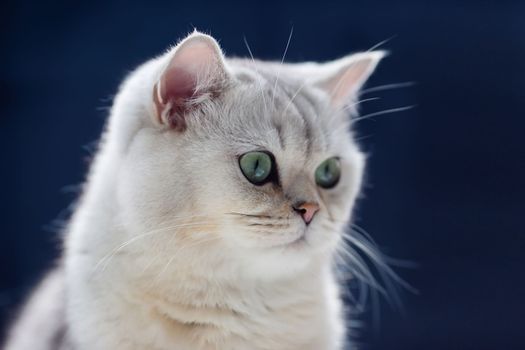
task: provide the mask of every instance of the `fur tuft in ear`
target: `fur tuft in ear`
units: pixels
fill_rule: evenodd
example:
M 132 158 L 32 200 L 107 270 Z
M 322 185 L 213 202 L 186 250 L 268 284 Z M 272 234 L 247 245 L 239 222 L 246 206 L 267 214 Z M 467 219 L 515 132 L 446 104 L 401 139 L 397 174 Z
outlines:
M 319 65 L 314 76 L 314 83 L 329 94 L 333 105 L 340 106 L 351 102 L 376 68 L 380 60 L 387 55 L 385 51 L 372 51 L 353 54 L 334 61 Z
M 198 104 L 199 99 L 210 97 L 218 93 L 226 84 L 228 77 L 224 62 L 224 56 L 217 42 L 210 36 L 195 31 L 177 45 L 169 54 L 170 58 L 168 63 L 154 87 L 153 96 L 157 120 L 163 125 L 167 125 L 176 130 L 183 131 L 186 125 L 185 118 L 188 110 Z

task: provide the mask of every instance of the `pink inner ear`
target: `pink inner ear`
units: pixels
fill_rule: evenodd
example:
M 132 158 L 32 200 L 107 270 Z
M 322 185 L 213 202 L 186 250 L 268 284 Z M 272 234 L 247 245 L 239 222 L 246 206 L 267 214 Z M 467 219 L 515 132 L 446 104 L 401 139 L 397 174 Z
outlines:
M 224 71 L 221 58 L 222 53 L 213 38 L 200 34 L 192 34 L 176 47 L 168 64 L 154 88 L 154 99 L 158 121 L 162 124 L 167 124 L 174 129 L 184 130 L 186 126 L 185 118 L 188 114 L 188 109 L 196 106 L 188 100 L 209 92 L 216 87 L 216 83 L 223 79 Z
M 175 66 L 167 69 L 158 83 L 155 87 L 154 92 L 154 100 L 157 111 L 157 115 L 161 124 L 166 122 L 174 129 L 181 131 L 185 130 L 185 123 L 183 115 L 184 111 L 184 103 L 194 95 L 196 84 L 195 76 L 183 68 Z
M 215 62 L 216 51 L 206 42 L 197 41 L 195 42 L 188 42 L 181 46 L 173 58 L 161 79 L 160 93 L 161 102 L 165 104 L 169 102 L 179 103 L 183 100 L 190 98 L 195 94 L 197 85 L 199 80 L 206 80 L 204 75 L 211 72 L 210 68 Z
M 186 99 L 191 98 L 195 92 L 196 82 L 195 76 L 186 70 L 180 67 L 170 67 L 164 74 L 163 79 L 161 79 L 159 89 L 159 96 L 161 104 L 167 104 L 168 102 L 179 103 Z
M 335 104 L 344 104 L 352 94 L 356 93 L 358 89 L 362 86 L 363 82 L 367 77 L 367 70 L 369 67 L 369 62 L 366 61 L 362 62 L 358 61 L 350 65 L 328 84 L 332 99 Z

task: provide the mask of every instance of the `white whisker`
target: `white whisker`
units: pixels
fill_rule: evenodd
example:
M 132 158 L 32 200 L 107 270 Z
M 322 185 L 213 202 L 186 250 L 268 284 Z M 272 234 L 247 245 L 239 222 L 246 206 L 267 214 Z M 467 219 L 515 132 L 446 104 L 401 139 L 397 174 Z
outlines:
M 355 109 L 355 107 L 361 104 L 366 102 L 379 100 L 382 98 L 378 97 L 371 97 L 373 98 L 368 98 L 359 100 L 354 102 L 350 104 L 344 105 L 341 111 L 343 111 Z
M 409 110 L 417 106 L 415 105 L 409 105 L 411 106 L 407 106 L 401 107 L 388 109 L 376 112 L 371 113 L 352 119 L 352 123 L 382 115 L 394 113 Z
M 376 44 L 369 48 L 366 52 L 369 52 L 374 50 L 380 47 L 390 41 L 396 37 L 398 36 L 396 35 L 394 35 Z
M 371 298 L 373 319 L 377 323 L 379 318 L 378 301 L 378 292 L 385 297 L 388 303 L 398 310 L 402 312 L 403 308 L 402 302 L 399 295 L 399 286 L 413 293 L 419 292 L 411 286 L 394 272 L 389 265 L 390 261 L 400 262 L 381 253 L 373 239 L 365 230 L 352 223 L 352 230 L 348 233 L 344 232 L 342 241 L 338 251 L 338 257 L 347 263 L 341 267 L 348 272 L 353 281 L 357 282 L 358 294 L 356 298 L 348 289 L 349 298 L 358 305 L 352 305 L 361 311 L 370 294 Z M 372 264 L 373 270 L 368 266 L 367 262 Z M 403 261 L 404 265 L 409 264 Z
M 272 105 L 274 104 L 275 94 L 280 76 L 280 75 L 289 46 L 292 38 L 293 32 L 293 27 L 292 25 L 291 29 L 286 46 L 282 57 L 274 84 L 272 95 Z
M 154 285 L 159 281 L 162 276 L 167 270 L 171 264 L 175 259 L 180 251 L 202 244 L 211 242 L 218 239 L 220 237 L 218 236 L 213 236 L 209 237 L 204 237 L 199 239 L 195 239 L 194 241 L 189 244 L 181 245 L 172 253 L 170 258 L 163 268 L 160 271 L 156 276 L 153 281 L 152 285 Z
M 369 88 L 361 90 L 360 92 L 361 96 L 363 94 L 367 94 L 367 93 L 380 91 L 398 88 L 410 87 L 416 84 L 415 82 L 402 82 L 400 83 L 395 83 L 382 85 Z
M 259 69 L 258 69 L 251 49 L 248 43 L 246 36 L 243 36 L 244 43 L 247 49 L 255 69 L 259 76 L 261 76 Z M 260 91 L 266 113 L 268 112 L 268 107 L 262 83 L 258 80 L 259 89 Z
M 108 265 L 110 260 L 118 253 L 123 249 L 129 245 L 141 239 L 157 234 L 168 232 L 174 229 L 185 227 L 200 226 L 204 225 L 209 224 L 209 220 L 208 222 L 200 222 L 180 224 L 162 228 L 156 229 L 150 231 L 136 236 L 124 242 L 114 249 L 109 253 L 99 260 L 99 261 L 95 266 L 93 272 L 96 272 L 101 265 L 104 264 L 102 271 L 106 269 Z
M 305 82 L 303 82 L 295 92 L 290 99 L 283 112 L 283 115 L 286 115 L 286 113 L 289 108 L 292 104 L 294 100 L 298 95 L 300 92 L 308 83 L 306 80 Z
M 417 290 L 411 286 L 405 281 L 399 277 L 385 261 L 384 256 L 374 245 L 369 242 L 367 242 L 363 235 L 358 235 L 358 231 L 353 230 L 354 235 L 344 234 L 344 238 L 348 240 L 352 244 L 358 248 L 377 266 L 379 271 L 383 271 L 387 273 L 389 278 L 393 279 L 395 281 L 406 289 L 413 293 L 417 293 Z

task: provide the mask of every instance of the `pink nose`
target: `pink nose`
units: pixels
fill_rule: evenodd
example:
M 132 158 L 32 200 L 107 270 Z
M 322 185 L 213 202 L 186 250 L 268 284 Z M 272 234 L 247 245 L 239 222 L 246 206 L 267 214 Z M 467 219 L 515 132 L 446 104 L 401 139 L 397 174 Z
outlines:
M 292 206 L 294 207 L 292 208 L 301 215 L 305 223 L 308 224 L 311 222 L 315 214 L 319 209 L 319 208 L 318 204 L 309 202 L 305 202 L 300 204 Z

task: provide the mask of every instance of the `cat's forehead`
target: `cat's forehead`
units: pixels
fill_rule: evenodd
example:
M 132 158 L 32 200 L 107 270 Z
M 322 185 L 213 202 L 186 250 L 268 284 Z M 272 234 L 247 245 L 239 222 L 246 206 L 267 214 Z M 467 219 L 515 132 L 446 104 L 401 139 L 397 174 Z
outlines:
M 331 111 L 325 98 L 299 79 L 290 77 L 283 73 L 273 72 L 256 67 L 242 67 L 236 71 L 237 85 L 223 101 L 225 105 L 223 120 L 232 135 L 232 141 L 247 147 L 257 146 L 261 148 L 278 147 L 282 149 L 299 149 L 306 154 L 317 152 L 327 152 L 331 147 L 335 124 L 330 116 Z

